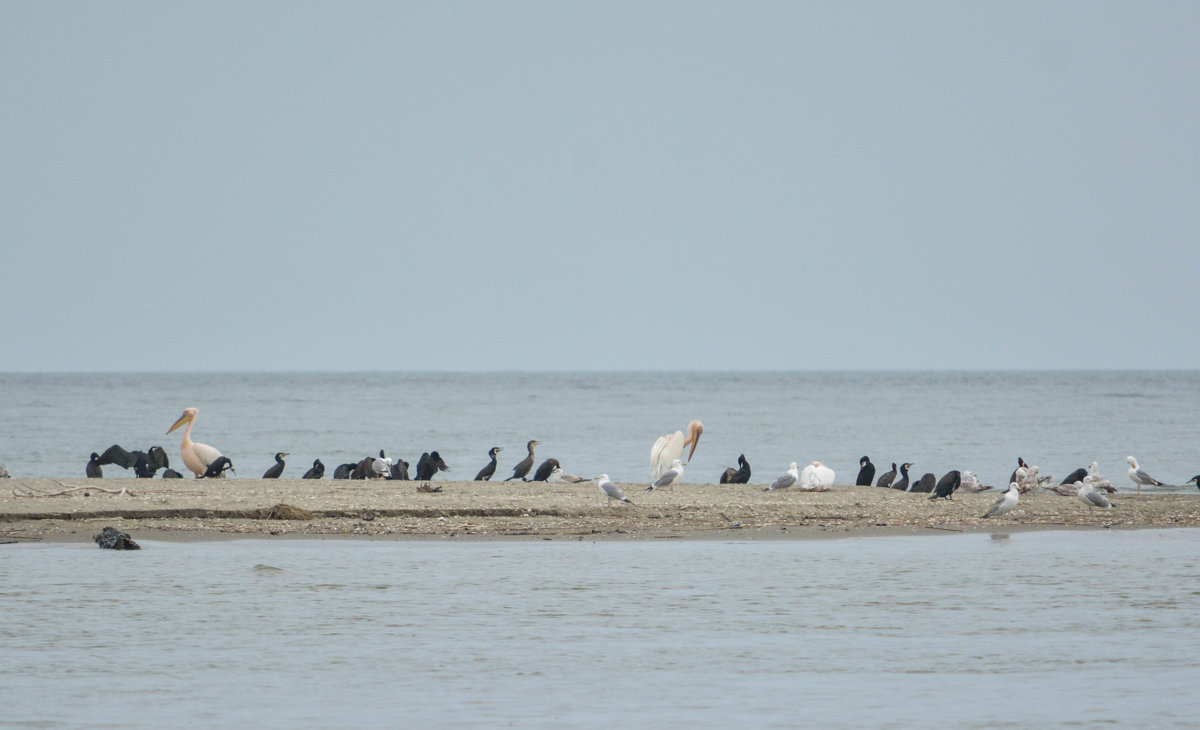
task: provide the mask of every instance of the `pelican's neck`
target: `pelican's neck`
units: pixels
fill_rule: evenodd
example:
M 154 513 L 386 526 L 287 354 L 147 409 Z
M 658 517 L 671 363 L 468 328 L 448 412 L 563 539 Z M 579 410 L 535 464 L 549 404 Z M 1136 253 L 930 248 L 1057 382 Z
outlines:
M 189 447 L 192 443 L 190 436 L 191 431 L 194 423 L 194 419 L 189 419 L 185 427 L 182 438 L 181 448 L 185 449 Z

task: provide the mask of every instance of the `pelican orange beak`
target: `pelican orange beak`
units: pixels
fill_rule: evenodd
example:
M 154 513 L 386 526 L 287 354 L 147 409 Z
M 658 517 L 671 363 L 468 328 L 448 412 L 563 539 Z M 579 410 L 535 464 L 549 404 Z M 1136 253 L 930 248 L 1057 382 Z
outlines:
M 689 439 L 691 446 L 688 457 L 689 464 L 701 435 L 704 430 L 703 424 L 697 420 L 693 420 L 689 425 Z
M 186 422 L 192 418 L 191 414 L 185 412 L 168 430 L 166 433 L 168 434 L 175 430 Z

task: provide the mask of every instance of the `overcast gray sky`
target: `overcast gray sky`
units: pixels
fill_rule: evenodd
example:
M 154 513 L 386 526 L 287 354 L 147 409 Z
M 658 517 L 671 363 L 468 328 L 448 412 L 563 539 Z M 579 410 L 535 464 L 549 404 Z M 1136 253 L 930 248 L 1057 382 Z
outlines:
M 1200 4 L 1183 2 L 811 3 L 611 2 L 227 3 L 0 3 L 0 341 L 0 370 L 683 369 L 1190 368 L 1200 367 Z

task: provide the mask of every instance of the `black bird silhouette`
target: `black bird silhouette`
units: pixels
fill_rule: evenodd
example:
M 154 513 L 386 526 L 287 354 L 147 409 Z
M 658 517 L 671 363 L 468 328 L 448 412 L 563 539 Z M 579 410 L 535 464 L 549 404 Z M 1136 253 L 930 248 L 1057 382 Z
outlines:
M 288 455 L 286 452 L 277 452 L 275 455 L 275 463 L 264 472 L 262 479 L 276 479 L 280 477 L 284 471 L 285 465 L 284 457 Z
M 1059 485 L 1069 485 L 1074 484 L 1077 482 L 1082 482 L 1084 477 L 1088 475 L 1087 469 L 1083 468 L 1078 468 L 1061 481 Z
M 322 479 L 325 471 L 325 467 L 318 457 L 313 463 L 311 468 L 304 473 L 302 479 Z
M 900 466 L 901 479 L 892 484 L 892 488 L 902 491 L 906 491 L 909 486 L 909 468 L 914 464 L 910 463 L 905 463 Z
M 897 475 L 897 466 L 895 462 L 891 462 L 891 470 L 882 474 L 876 484 L 877 487 L 890 488 Z
M 100 462 L 100 456 L 97 452 L 92 452 L 85 470 L 87 478 L 103 478 L 103 475 Z
M 561 465 L 557 459 L 551 458 L 541 463 L 536 471 L 534 476 L 530 481 L 543 482 L 547 481 L 549 477 L 555 468 L 561 468 Z
M 915 483 L 914 483 L 909 491 L 916 493 L 927 493 L 932 492 L 936 484 L 937 480 L 936 476 L 932 473 L 926 473 Z
M 425 481 L 432 480 L 437 472 L 451 470 L 436 450 L 428 453 L 423 453 L 419 459 L 416 468 L 416 480 L 421 481 Z
M 961 472 L 957 470 L 951 470 L 938 481 L 930 500 L 941 498 L 948 499 L 952 499 L 952 494 L 961 484 Z
M 491 461 L 481 469 L 474 478 L 475 481 L 489 481 L 495 473 L 497 466 L 497 454 L 502 451 L 501 447 L 492 447 L 488 452 Z
M 860 459 L 860 469 L 856 481 L 856 486 L 870 486 L 874 478 L 876 471 L 875 465 L 871 463 L 869 457 L 864 455 Z
M 357 465 L 356 463 L 344 463 L 336 467 L 332 479 L 350 479 L 353 471 L 354 471 Z
M 184 475 L 170 468 L 168 468 L 163 471 L 162 478 L 165 479 L 182 479 Z
M 726 469 L 721 476 L 719 482 L 722 484 L 748 484 L 751 474 L 751 469 L 743 454 L 738 457 L 737 461 L 740 466 L 736 469 L 731 467 Z
M 214 478 L 223 477 L 225 470 L 235 471 L 231 461 L 228 457 L 221 456 L 209 464 L 204 474 L 204 478 Z
M 540 442 L 536 440 L 530 440 L 527 445 L 528 455 L 514 467 L 512 475 L 503 481 L 507 481 L 520 478 L 524 482 L 526 475 L 532 470 L 535 458 L 534 454 L 535 448 Z
M 409 480 L 410 478 L 408 469 L 410 463 L 402 459 L 398 459 L 392 464 L 389 480 Z

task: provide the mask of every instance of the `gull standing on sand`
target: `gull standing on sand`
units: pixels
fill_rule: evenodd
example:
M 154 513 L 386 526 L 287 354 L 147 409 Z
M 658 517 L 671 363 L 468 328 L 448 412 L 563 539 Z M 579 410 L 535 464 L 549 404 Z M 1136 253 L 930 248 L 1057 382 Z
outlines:
M 1019 490 L 1016 481 L 1010 483 L 1009 487 L 996 501 L 993 506 L 981 517 L 985 519 L 994 516 L 1000 516 L 1008 513 L 1012 511 L 1018 506 L 1019 500 Z
M 595 478 L 601 491 L 611 500 L 615 500 L 627 503 L 637 506 L 630 501 L 619 487 L 610 480 L 607 474 L 601 474 Z
M 1137 486 L 1138 495 L 1143 485 L 1150 486 L 1165 486 L 1163 483 L 1155 479 L 1139 467 L 1137 460 L 1132 456 L 1128 456 L 1127 461 L 1130 466 L 1127 473 L 1129 477 Z
M 688 454 L 687 461 L 691 459 L 704 429 L 702 422 L 698 420 L 692 420 L 687 427 L 688 431 L 686 436 L 680 431 L 659 437 L 651 448 L 651 479 L 656 480 L 667 471 L 675 460 L 683 460 L 684 449 L 690 444 L 691 448 Z
M 672 466 L 648 487 L 646 491 L 650 491 L 656 489 L 671 486 L 678 482 L 682 477 L 684 469 L 681 459 L 676 459 L 672 461 Z
M 1077 494 L 1080 500 L 1092 507 L 1097 507 L 1108 509 L 1113 507 L 1112 503 L 1105 494 L 1096 491 L 1090 477 L 1084 477 L 1083 482 L 1079 486 Z
M 778 478 L 769 486 L 764 489 L 764 491 L 769 491 L 785 489 L 795 485 L 799 482 L 800 478 L 798 471 L 799 468 L 797 462 L 791 462 L 789 467 L 786 473 Z

